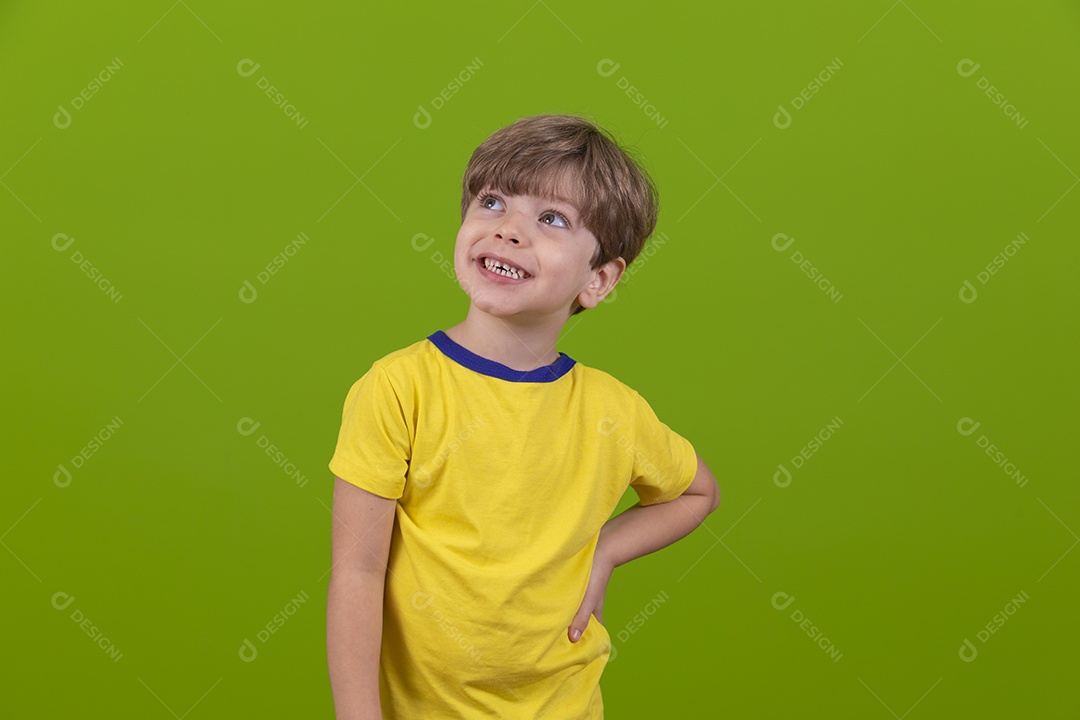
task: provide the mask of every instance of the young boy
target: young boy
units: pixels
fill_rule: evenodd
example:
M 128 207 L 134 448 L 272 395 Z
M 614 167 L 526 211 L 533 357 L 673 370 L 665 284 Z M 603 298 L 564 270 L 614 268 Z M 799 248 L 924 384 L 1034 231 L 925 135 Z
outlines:
M 471 301 L 464 321 L 377 360 L 347 393 L 337 445 L 328 467 L 336 475 L 327 628 L 329 671 L 338 718 L 399 718 L 602 719 L 599 679 L 611 652 L 611 637 L 601 623 L 604 594 L 614 567 L 673 543 L 695 529 L 721 501 L 716 479 L 688 441 L 661 423 L 642 396 L 607 373 L 583 365 L 555 348 L 560 331 L 571 315 L 598 306 L 655 229 L 657 210 L 655 191 L 645 173 L 602 131 L 581 117 L 548 115 L 523 119 L 492 134 L 474 153 L 463 176 L 462 223 L 455 245 L 454 272 Z M 609 520 L 628 485 L 639 495 L 640 503 Z

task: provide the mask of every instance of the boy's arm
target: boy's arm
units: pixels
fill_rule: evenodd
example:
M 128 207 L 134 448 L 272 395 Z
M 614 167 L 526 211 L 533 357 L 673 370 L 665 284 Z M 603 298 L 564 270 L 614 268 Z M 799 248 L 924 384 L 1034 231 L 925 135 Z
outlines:
M 381 647 L 385 577 L 397 501 L 379 496 L 335 477 L 332 529 L 332 569 L 328 592 L 327 621 L 327 643 L 328 665 L 336 714 L 339 720 L 382 720 L 379 691 L 379 667 Z
M 595 555 L 608 563 L 612 568 L 667 546 L 686 536 L 703 522 L 706 516 L 718 507 L 721 497 L 717 481 L 701 457 L 697 454 L 697 471 L 691 484 L 679 497 L 669 502 L 647 506 L 635 505 L 611 519 L 602 527 Z
M 701 456 L 697 454 L 697 471 L 691 484 L 680 496 L 671 501 L 647 506 L 635 505 L 607 521 L 601 529 L 593 561 L 592 572 L 583 602 L 569 628 L 570 639 L 576 642 L 588 623 L 589 615 L 593 613 L 602 624 L 603 597 L 612 571 L 617 566 L 667 546 L 686 536 L 703 522 L 706 516 L 717 508 L 721 499 L 721 493 L 715 478 Z

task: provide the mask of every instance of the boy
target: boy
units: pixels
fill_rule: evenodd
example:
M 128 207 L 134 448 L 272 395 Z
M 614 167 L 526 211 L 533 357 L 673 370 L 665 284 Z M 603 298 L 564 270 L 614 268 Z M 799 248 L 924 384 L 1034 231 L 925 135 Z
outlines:
M 611 638 L 601 623 L 604 594 L 614 567 L 677 541 L 696 528 L 721 500 L 716 480 L 690 443 L 659 421 L 643 397 L 605 372 L 584 366 L 554 347 L 569 316 L 594 307 L 610 292 L 656 227 L 656 193 L 645 173 L 602 131 L 581 117 L 549 115 L 523 119 L 492 134 L 474 153 L 464 173 L 461 226 L 455 245 L 455 275 L 471 301 L 465 321 L 379 359 L 349 390 L 330 470 L 336 475 L 327 628 L 329 671 L 338 718 L 399 718 L 602 719 L 604 711 L 598 682 L 611 651 Z M 608 520 L 627 487 L 634 486 L 641 503 Z

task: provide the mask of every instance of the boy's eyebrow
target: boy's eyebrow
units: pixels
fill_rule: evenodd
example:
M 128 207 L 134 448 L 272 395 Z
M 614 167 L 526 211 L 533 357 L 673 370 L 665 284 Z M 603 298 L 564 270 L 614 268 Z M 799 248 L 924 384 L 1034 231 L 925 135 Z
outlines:
M 577 201 L 568 197 L 558 194 L 554 194 L 550 195 L 541 193 L 537 196 L 544 200 L 563 205 L 567 205 L 575 215 L 581 216 L 581 209 Z M 499 192 L 507 194 L 511 194 L 501 190 L 492 185 L 484 185 L 479 192 L 477 199 L 485 193 L 490 192 Z
M 555 195 L 551 196 L 547 196 L 548 199 L 562 205 L 568 205 L 575 215 L 580 215 L 581 211 L 576 201 L 560 195 Z

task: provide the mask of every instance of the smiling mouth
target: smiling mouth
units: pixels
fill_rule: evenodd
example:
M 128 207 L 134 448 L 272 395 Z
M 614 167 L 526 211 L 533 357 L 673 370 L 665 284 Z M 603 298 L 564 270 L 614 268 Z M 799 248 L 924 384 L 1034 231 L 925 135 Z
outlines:
M 487 257 L 481 257 L 479 260 L 480 265 L 485 269 L 491 272 L 511 279 L 522 280 L 531 278 L 532 276 L 522 269 L 504 262 L 495 260 Z

